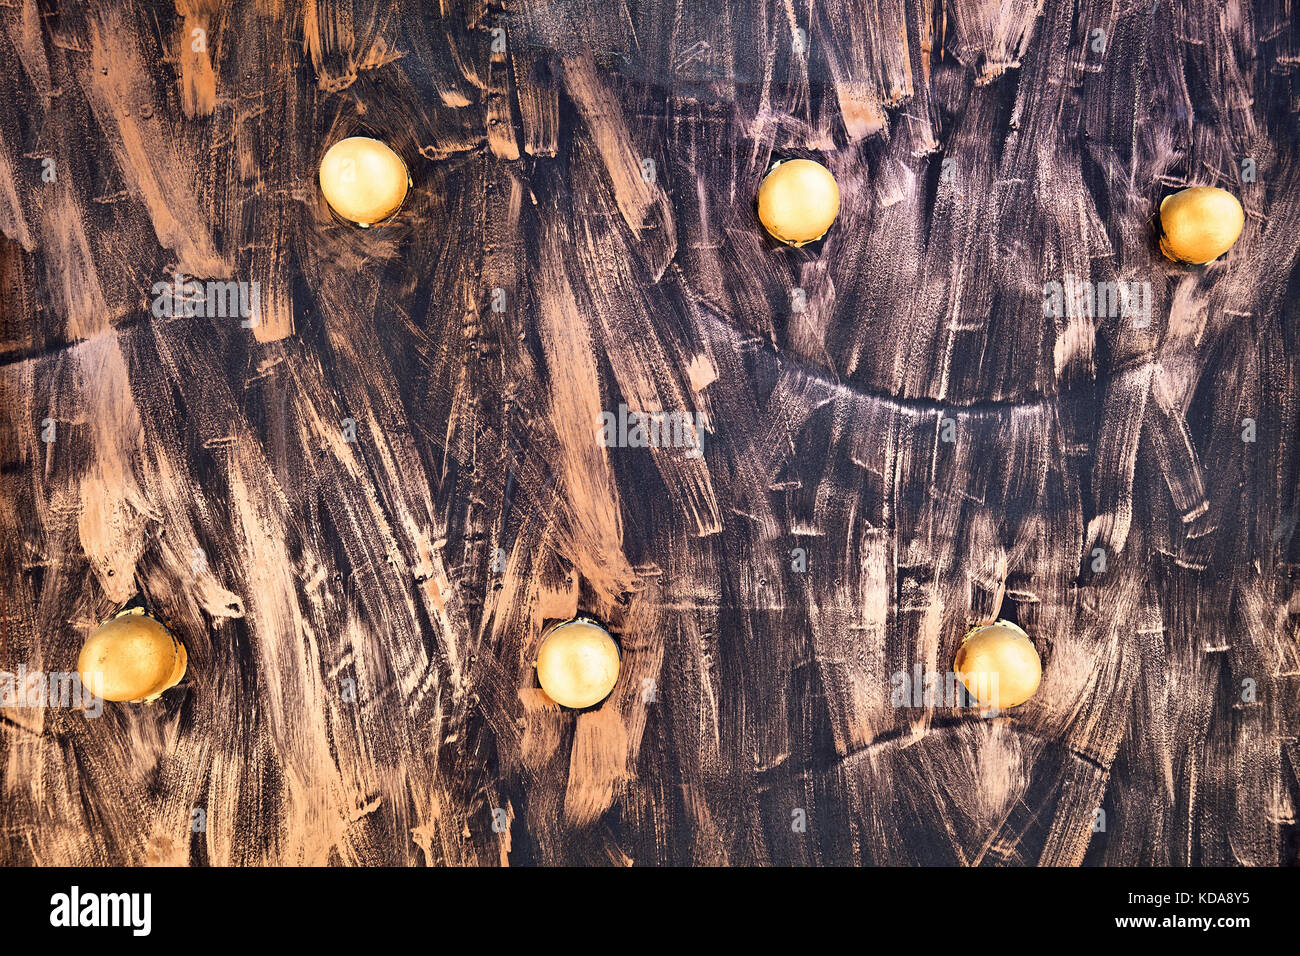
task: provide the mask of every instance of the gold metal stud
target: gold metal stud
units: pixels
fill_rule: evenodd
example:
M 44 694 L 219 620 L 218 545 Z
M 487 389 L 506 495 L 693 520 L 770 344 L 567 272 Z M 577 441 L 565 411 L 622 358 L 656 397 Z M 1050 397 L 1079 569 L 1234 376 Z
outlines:
M 78 670 L 82 684 L 96 696 L 109 701 L 152 701 L 181 680 L 187 668 L 187 655 L 184 645 L 161 623 L 137 606 L 122 612 L 100 626 L 85 643 L 79 655 Z
M 827 232 L 838 216 L 841 196 L 835 178 L 826 167 L 812 160 L 798 159 L 780 163 L 768 173 L 760 186 L 758 197 L 758 214 L 763 225 L 774 238 L 794 246 L 800 246 L 820 238 Z
M 593 706 L 608 697 L 617 682 L 620 664 L 618 647 L 609 633 L 592 619 L 580 616 L 553 626 L 546 633 L 538 653 L 536 668 L 539 682 L 547 696 L 562 706 L 577 709 Z
M 366 137 L 350 137 L 335 143 L 325 154 L 321 162 L 319 176 L 322 191 L 331 208 L 344 218 L 362 227 L 368 227 L 393 215 L 401 207 L 411 183 L 409 172 L 401 157 L 382 141 Z

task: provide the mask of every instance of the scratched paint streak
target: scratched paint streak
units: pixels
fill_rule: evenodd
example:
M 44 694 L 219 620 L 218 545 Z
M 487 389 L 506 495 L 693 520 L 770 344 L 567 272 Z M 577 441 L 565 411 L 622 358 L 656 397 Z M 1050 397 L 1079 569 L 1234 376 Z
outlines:
M 179 268 L 188 274 L 209 277 L 224 277 L 230 273 L 229 257 L 218 252 L 205 215 L 184 165 L 179 161 L 163 123 L 152 109 L 153 94 L 132 31 L 115 9 L 105 14 L 103 21 L 89 20 L 90 61 L 85 68 L 87 78 L 84 87 L 88 102 L 117 156 L 117 167 L 132 181 L 135 195 L 145 203 L 160 243 L 179 255 Z

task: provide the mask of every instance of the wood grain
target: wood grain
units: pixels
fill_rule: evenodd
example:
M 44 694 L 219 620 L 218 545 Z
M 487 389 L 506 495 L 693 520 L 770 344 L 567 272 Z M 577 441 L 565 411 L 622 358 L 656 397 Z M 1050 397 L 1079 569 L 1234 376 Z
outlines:
M 1296 536 L 1300 243 L 1300 29 L 1286 0 L 995 3 L 988 0 L 400 3 L 372 0 L 11 1 L 0 6 L 0 566 L 0 669 L 68 670 L 95 624 L 141 594 L 187 643 L 187 680 L 155 706 L 108 705 L 99 719 L 62 707 L 4 707 L 0 723 L 0 864 L 1077 864 L 1270 865 L 1296 862 L 1300 713 L 1300 537 Z M 996 615 L 1020 622 L 1043 655 L 1044 685 L 1029 704 L 991 720 L 948 706 L 894 707 L 892 675 L 947 671 L 968 627 Z M 583 713 L 559 710 L 538 689 L 531 666 L 544 623 L 581 610 L 599 615 L 622 642 L 623 676 L 607 702 Z M 324 149 L 357 132 L 385 139 L 410 165 L 415 187 L 396 219 L 363 232 L 331 216 L 314 179 Z M 838 177 L 843 211 L 826 240 L 796 251 L 765 238 L 753 212 L 756 187 L 773 160 L 817 157 Z M 1238 246 L 1208 268 L 1174 265 L 1156 250 L 1156 208 L 1163 195 L 1194 182 L 1239 195 L 1248 218 Z M 702 458 L 675 448 L 603 448 L 596 440 L 600 413 L 620 407 L 707 416 Z M 176 276 L 259 284 L 258 320 L 154 314 L 154 286 Z M 1150 282 L 1151 318 L 1045 314 L 1046 282 Z

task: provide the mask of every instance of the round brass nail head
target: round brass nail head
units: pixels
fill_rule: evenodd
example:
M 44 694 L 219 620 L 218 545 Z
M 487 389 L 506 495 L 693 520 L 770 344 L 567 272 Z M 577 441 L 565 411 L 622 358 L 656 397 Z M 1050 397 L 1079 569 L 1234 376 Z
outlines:
M 1238 239 L 1244 226 L 1244 214 L 1241 204 L 1233 194 L 1217 187 L 1194 186 L 1165 197 L 1160 206 L 1161 230 L 1160 249 L 1167 258 L 1199 265 L 1211 263 L 1228 250 Z
M 85 643 L 78 658 L 78 671 L 82 684 L 96 696 L 109 701 L 137 702 L 154 700 L 181 680 L 186 670 L 187 654 L 183 644 L 161 623 L 137 607 L 119 614 L 100 626 Z
M 358 136 L 344 139 L 331 146 L 322 158 L 319 174 L 321 189 L 330 207 L 342 217 L 364 228 L 388 218 L 401 207 L 411 183 L 409 172 L 401 157 L 386 144 L 376 139 Z
M 798 159 L 780 163 L 767 174 L 760 186 L 758 196 L 758 214 L 763 225 L 774 238 L 794 246 L 801 246 L 822 237 L 836 220 L 840 205 L 840 194 L 835 178 L 826 167 L 812 160 Z
M 1041 679 L 1041 662 L 1036 648 L 1023 630 L 1009 621 L 1000 620 L 995 623 L 976 627 L 964 638 L 955 658 L 954 669 L 971 695 L 984 707 L 1009 708 L 1024 703 L 1037 692 Z
M 544 692 L 555 702 L 565 707 L 580 709 L 592 706 L 607 698 L 617 682 L 620 664 L 618 647 L 608 632 L 593 621 L 581 617 L 551 627 L 543 640 L 536 662 L 537 676 Z

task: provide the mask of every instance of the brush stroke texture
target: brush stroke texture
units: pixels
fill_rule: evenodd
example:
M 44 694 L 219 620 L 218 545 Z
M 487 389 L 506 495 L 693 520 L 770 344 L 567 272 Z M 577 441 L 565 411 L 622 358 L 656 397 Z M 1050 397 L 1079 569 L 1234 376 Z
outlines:
M 98 721 L 64 709 L 7 708 L 0 716 L 0 864 L 1090 864 L 1261 865 L 1297 862 L 1300 755 L 1300 500 L 1297 496 L 1300 338 L 1300 28 L 1284 0 L 1115 4 L 1098 0 L 846 0 L 392 4 L 386 0 L 71 3 L 14 0 L 0 12 L 0 668 L 69 669 L 92 627 L 140 591 L 185 639 L 191 661 L 186 681 L 154 707 L 110 706 Z M 1001 614 L 1033 634 L 1046 670 L 1032 702 L 991 722 L 948 707 L 891 707 L 892 673 L 947 669 L 969 625 Z M 537 688 L 531 665 L 544 624 L 582 609 L 604 618 L 623 644 L 624 674 L 609 701 L 585 713 L 562 712 Z M 315 187 L 318 158 L 333 140 L 368 131 L 406 157 L 415 187 L 395 220 L 362 232 L 333 219 Z M 825 242 L 798 251 L 776 246 L 756 226 L 752 197 L 773 159 L 817 156 L 835 172 L 845 201 Z M 1164 193 L 1197 182 L 1239 193 L 1248 217 L 1239 245 L 1212 267 L 1178 267 L 1155 250 L 1154 213 Z M 620 406 L 707 415 L 703 460 L 674 449 L 604 449 L 595 442 L 598 412 Z M 176 274 L 260 283 L 260 322 L 153 316 L 151 286 Z M 1152 322 L 1043 315 L 1044 281 L 1152 282 Z

